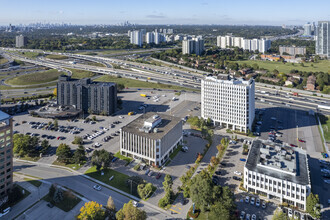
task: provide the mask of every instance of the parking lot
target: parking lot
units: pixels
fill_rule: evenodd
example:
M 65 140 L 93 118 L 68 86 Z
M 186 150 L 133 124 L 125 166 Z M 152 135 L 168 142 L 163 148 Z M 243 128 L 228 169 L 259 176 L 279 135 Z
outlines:
M 120 93 L 117 96 L 123 100 L 122 109 L 117 112 L 115 116 L 96 116 L 97 121 L 92 121 L 85 123 L 83 119 L 69 120 L 58 120 L 58 130 L 54 130 L 54 120 L 41 118 L 33 117 L 25 113 L 14 115 L 14 131 L 20 133 L 38 137 L 41 139 L 47 139 L 52 147 L 51 147 L 47 155 L 53 155 L 56 151 L 56 147 L 61 143 L 66 143 L 73 149 L 77 148 L 77 145 L 71 144 L 75 136 L 84 137 L 84 143 L 83 145 L 88 153 L 92 153 L 93 149 L 106 149 L 107 151 L 115 153 L 119 151 L 119 131 L 121 127 L 127 124 L 145 112 L 153 111 L 154 112 L 166 112 L 178 115 L 168 109 L 173 108 L 183 102 L 187 95 L 176 96 L 178 98 L 175 102 L 171 100 L 175 95 L 173 91 L 143 90 L 128 90 Z M 129 117 L 128 112 L 134 112 L 134 114 Z M 148 97 L 143 97 L 139 94 L 146 94 Z M 182 114 L 189 114 L 187 113 L 179 112 Z M 48 128 L 51 123 L 52 128 Z M 195 97 L 193 93 L 191 97 Z
M 272 130 L 276 130 L 279 136 L 276 135 L 275 142 L 284 143 L 296 147 L 300 147 L 312 153 L 317 152 L 322 152 L 322 144 L 320 135 L 318 130 L 316 121 L 314 115 L 309 115 L 309 112 L 294 109 L 277 107 L 259 108 L 264 110 L 258 111 L 262 113 L 260 121 L 261 125 L 257 125 L 259 128 L 260 134 L 260 138 L 266 140 L 270 138 L 269 132 Z

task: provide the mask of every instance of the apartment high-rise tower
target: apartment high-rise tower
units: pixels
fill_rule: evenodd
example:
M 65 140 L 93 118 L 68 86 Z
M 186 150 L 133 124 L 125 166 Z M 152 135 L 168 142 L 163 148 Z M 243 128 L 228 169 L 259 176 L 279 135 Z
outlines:
M 316 31 L 316 54 L 323 56 L 330 57 L 330 29 L 329 31 L 330 25 L 330 21 L 319 21 L 318 24 Z

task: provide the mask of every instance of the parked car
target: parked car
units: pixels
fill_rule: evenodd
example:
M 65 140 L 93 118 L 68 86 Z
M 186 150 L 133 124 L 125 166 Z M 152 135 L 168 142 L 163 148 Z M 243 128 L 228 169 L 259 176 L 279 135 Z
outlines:
M 253 205 L 254 205 L 255 201 L 255 198 L 253 197 L 251 197 L 250 204 Z
M 119 159 L 117 157 L 113 157 L 112 161 L 113 163 L 117 160 Z
M 51 203 L 49 203 L 46 205 L 50 208 L 53 208 L 55 206 Z
M 152 171 L 151 170 L 148 174 L 149 177 L 153 175 L 154 172 Z
M 289 208 L 288 211 L 288 217 L 291 218 L 292 218 L 293 214 L 292 209 Z
M 233 176 L 233 179 L 239 181 L 243 180 L 241 178 L 237 176 Z
M 236 171 L 234 171 L 234 174 L 237 175 L 241 176 L 242 174 L 240 172 Z
M 304 143 L 307 142 L 301 139 L 298 139 L 299 143 L 300 142 Z
M 133 205 L 134 207 L 138 207 L 138 202 L 133 200 Z
M 240 157 L 240 161 L 245 162 L 246 160 L 247 159 L 241 158 Z
M 243 211 L 241 211 L 240 219 L 243 220 L 245 216 L 245 212 Z
M 250 220 L 250 214 L 246 214 L 246 220 Z
M 264 200 L 262 203 L 262 208 L 265 209 L 266 207 L 266 202 Z
M 145 175 L 149 175 L 148 174 L 150 171 L 150 169 L 147 169 L 145 173 Z
M 256 220 L 257 219 L 256 214 L 252 214 L 251 220 Z
M 160 178 L 162 174 L 160 173 L 158 173 L 156 177 L 156 179 L 159 179 Z
M 101 189 L 101 186 L 97 185 L 94 185 L 93 188 L 98 191 L 102 190 Z
M 245 201 L 247 203 L 249 203 L 249 199 L 250 200 L 249 196 L 246 196 Z
M 2 217 L 9 213 L 11 211 L 11 207 L 7 207 L 9 208 L 4 209 L 2 213 L 0 213 L 0 217 Z
M 256 201 L 256 206 L 259 207 L 260 205 L 260 199 L 258 197 Z

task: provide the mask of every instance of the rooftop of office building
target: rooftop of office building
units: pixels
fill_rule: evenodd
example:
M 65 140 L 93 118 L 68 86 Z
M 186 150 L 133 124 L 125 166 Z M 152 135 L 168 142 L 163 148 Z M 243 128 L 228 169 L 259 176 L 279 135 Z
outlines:
M 0 121 L 9 119 L 10 118 L 12 117 L 6 113 L 2 111 L 0 111 Z
M 302 149 L 285 146 L 282 146 L 274 144 L 268 144 L 268 142 L 263 142 L 259 140 L 255 140 L 252 144 L 245 167 L 250 170 L 258 173 L 267 175 L 276 178 L 289 181 L 295 183 L 303 185 L 310 185 L 309 174 L 306 152 Z
M 116 84 L 117 83 L 111 82 L 99 82 L 93 81 L 93 80 L 89 78 L 77 79 L 73 79 L 69 76 L 65 75 L 61 75 L 60 77 L 59 75 L 59 81 L 57 82 L 66 82 L 73 83 L 78 85 L 93 86 L 115 86 Z
M 134 134 L 152 139 L 160 139 L 163 137 L 179 123 L 181 123 L 181 119 L 170 115 L 157 113 L 153 112 L 147 112 L 131 122 L 122 128 L 122 131 L 128 132 Z
M 227 75 L 220 75 L 216 76 L 206 76 L 204 79 L 204 81 L 210 81 L 219 83 L 230 84 L 236 85 L 247 86 L 251 85 L 253 82 L 253 80 L 245 80 L 242 78 L 237 78 Z

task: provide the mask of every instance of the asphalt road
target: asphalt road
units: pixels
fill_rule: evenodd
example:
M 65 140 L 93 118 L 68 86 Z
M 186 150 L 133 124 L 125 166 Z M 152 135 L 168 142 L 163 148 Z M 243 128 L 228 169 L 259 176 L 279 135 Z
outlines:
M 14 162 L 14 171 L 42 178 L 46 181 L 64 186 L 71 189 L 76 192 L 77 192 L 87 199 L 92 201 L 96 201 L 102 205 L 106 205 L 108 197 L 112 195 L 116 208 L 118 209 L 122 208 L 123 204 L 129 202 L 129 198 L 111 190 L 107 188 L 103 187 L 101 191 L 97 191 L 92 188 L 96 184 L 80 175 L 74 174 L 68 171 L 61 169 L 51 167 L 43 166 L 38 166 L 27 163 L 18 162 Z M 139 203 L 139 207 L 143 209 L 147 212 L 149 219 L 167 219 L 171 218 L 170 216 L 160 212 L 152 207 Z M 33 219 L 38 219 L 38 215 L 35 218 L 31 217 Z

